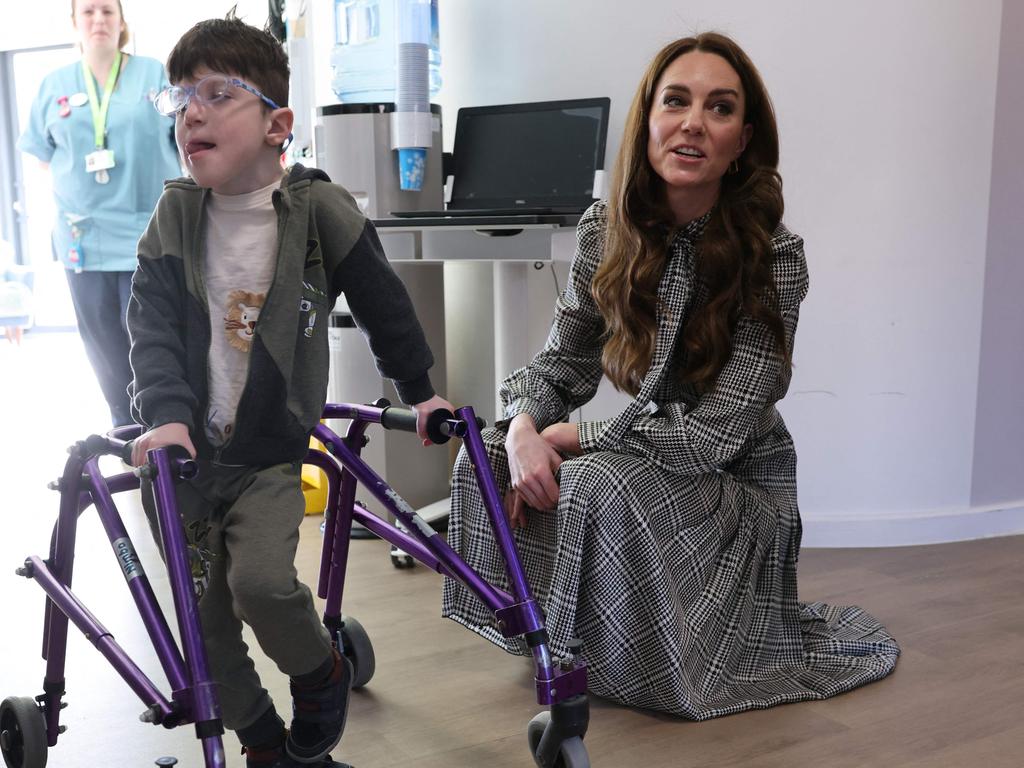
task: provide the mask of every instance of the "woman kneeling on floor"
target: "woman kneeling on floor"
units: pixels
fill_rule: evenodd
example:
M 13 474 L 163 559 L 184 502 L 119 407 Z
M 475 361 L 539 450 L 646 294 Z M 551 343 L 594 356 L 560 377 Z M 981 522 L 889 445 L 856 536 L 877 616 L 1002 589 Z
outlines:
M 900 648 L 879 622 L 859 608 L 797 602 L 797 562 L 801 536 L 794 444 L 775 405 L 787 391 L 799 306 L 809 287 L 802 240 L 781 223 L 783 204 L 777 128 L 772 106 L 756 67 L 731 39 L 711 33 L 670 43 L 649 64 L 630 109 L 608 202 L 597 201 L 580 220 L 568 286 L 558 300 L 548 342 L 528 366 L 511 373 L 500 388 L 505 418 L 484 438 L 536 599 L 544 609 L 553 653 L 565 655 L 570 638 L 582 638 L 591 692 L 631 706 L 656 709 L 699 720 L 777 704 L 831 696 L 885 676 L 895 667 Z M 456 463 L 449 540 L 454 549 L 485 578 L 502 585 L 505 572 L 464 450 Z M 524 643 L 503 638 L 486 608 L 458 583 L 447 580 L 442 613 L 514 653 L 527 653 Z M 619 414 L 607 420 L 567 423 L 570 412 L 592 399 L 603 375 L 633 398 Z

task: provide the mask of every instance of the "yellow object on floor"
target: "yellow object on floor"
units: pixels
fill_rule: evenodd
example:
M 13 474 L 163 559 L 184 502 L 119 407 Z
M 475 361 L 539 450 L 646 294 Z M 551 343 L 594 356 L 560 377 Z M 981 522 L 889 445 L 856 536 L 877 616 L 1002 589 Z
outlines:
M 327 505 L 328 479 L 324 471 L 314 465 L 304 464 L 301 473 L 301 481 L 302 491 L 305 498 L 305 515 L 316 515 L 323 514 Z M 310 448 L 318 450 L 324 450 L 324 446 L 314 438 L 310 438 Z

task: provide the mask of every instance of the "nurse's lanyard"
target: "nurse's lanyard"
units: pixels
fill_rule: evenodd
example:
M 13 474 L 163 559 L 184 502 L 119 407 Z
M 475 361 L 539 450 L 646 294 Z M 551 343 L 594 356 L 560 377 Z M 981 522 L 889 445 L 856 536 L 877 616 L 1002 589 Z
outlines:
M 105 148 L 106 140 L 106 122 L 111 96 L 117 81 L 123 53 L 119 51 L 110 70 L 104 90 L 102 102 L 99 103 L 92 74 L 83 57 L 81 63 L 93 121 L 96 150 L 86 156 L 86 171 L 94 174 L 95 181 L 105 185 L 109 180 L 108 169 L 113 168 L 115 164 L 113 151 Z

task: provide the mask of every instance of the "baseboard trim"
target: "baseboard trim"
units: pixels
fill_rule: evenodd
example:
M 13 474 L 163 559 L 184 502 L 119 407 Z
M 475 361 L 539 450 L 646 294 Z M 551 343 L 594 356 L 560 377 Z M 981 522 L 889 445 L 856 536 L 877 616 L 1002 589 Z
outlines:
M 843 517 L 819 517 L 803 516 L 803 546 L 820 548 L 909 546 L 955 542 L 1009 535 L 1024 534 L 1024 501 L 1010 505 L 968 508 L 963 510 L 907 515 Z

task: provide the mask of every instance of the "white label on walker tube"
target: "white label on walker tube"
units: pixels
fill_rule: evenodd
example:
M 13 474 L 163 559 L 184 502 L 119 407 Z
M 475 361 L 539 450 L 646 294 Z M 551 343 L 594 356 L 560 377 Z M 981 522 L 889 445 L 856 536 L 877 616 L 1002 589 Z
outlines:
M 415 513 L 415 511 L 409 504 L 392 489 L 388 488 L 385 491 L 389 499 L 402 511 L 410 515 L 415 526 L 425 537 L 430 537 L 438 534 L 425 520 Z
M 144 571 L 130 540 L 126 536 L 113 541 L 112 545 L 119 561 L 123 573 L 127 582 L 144 575 Z

